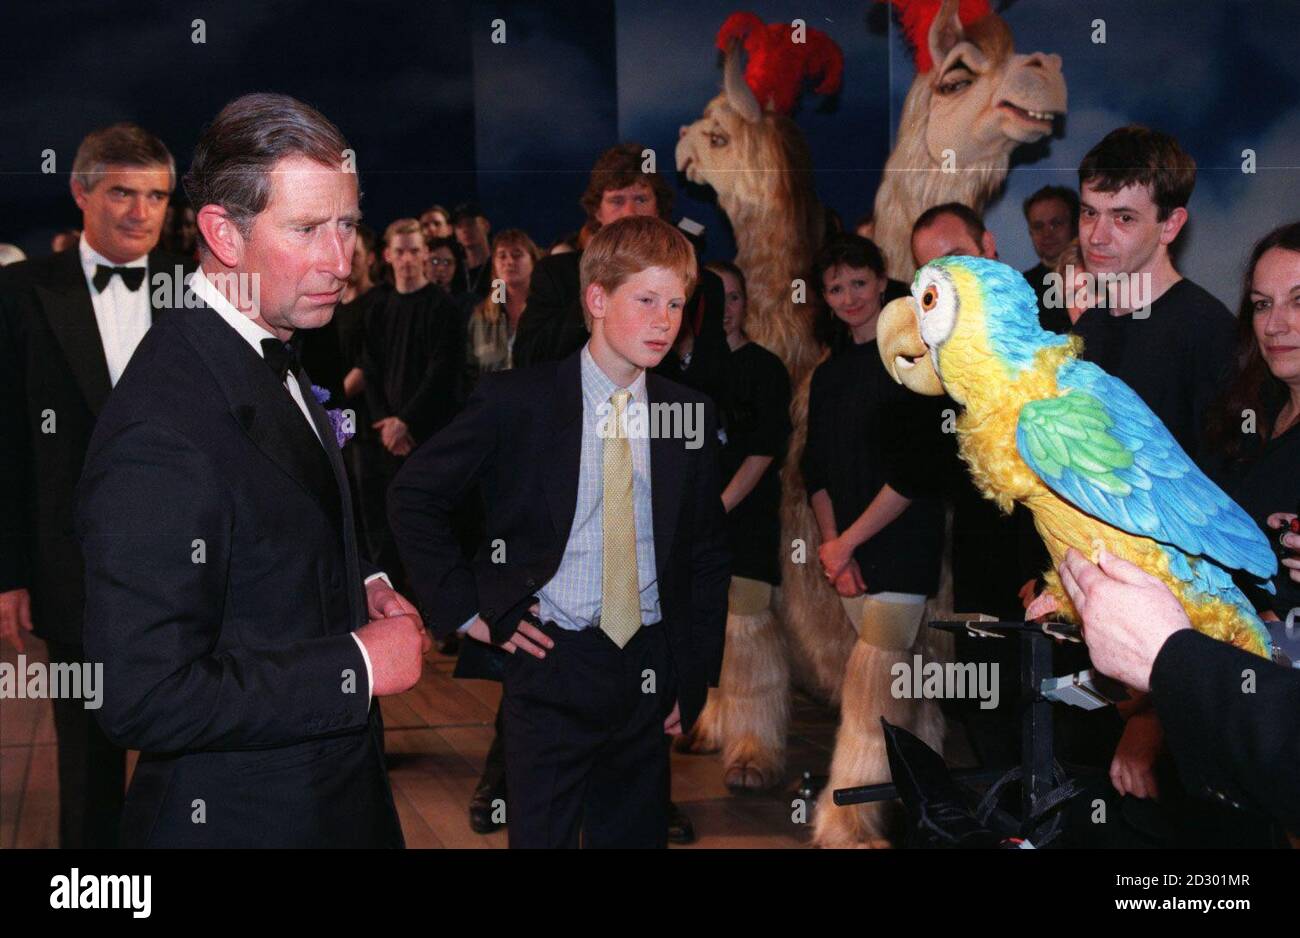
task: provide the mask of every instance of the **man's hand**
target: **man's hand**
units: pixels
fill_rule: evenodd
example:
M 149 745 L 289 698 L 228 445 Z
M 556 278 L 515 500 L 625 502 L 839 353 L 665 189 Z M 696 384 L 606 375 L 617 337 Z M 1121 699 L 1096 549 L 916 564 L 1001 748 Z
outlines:
M 1140 691 L 1148 692 L 1151 670 L 1156 656 L 1168 637 L 1179 630 L 1190 628 L 1190 623 L 1180 603 L 1163 582 L 1132 564 L 1110 554 L 1103 548 L 1099 557 L 1099 565 L 1095 565 L 1071 548 L 1059 567 L 1062 584 L 1083 621 L 1083 636 L 1094 664 L 1103 672 Z
M 422 670 L 423 654 L 431 648 L 432 643 L 418 616 L 398 615 L 372 620 L 354 633 L 362 642 L 369 657 L 373 676 L 372 695 L 383 696 L 402 693 L 410 689 L 418 682 Z
M 399 593 L 382 577 L 375 577 L 366 584 L 366 595 L 368 614 L 371 620 L 394 616 L 409 615 L 414 617 L 418 623 L 423 623 L 415 606 Z
M 25 587 L 0 593 L 0 642 L 7 641 L 20 653 L 24 650 L 22 632 L 32 632 L 33 628 L 30 609 L 30 593 Z
M 373 428 L 379 430 L 382 445 L 391 453 L 398 456 L 408 455 L 413 448 L 413 440 L 410 435 L 408 426 L 399 418 L 394 416 L 381 419 L 372 424 Z
M 826 578 L 833 583 L 845 570 L 853 559 L 853 548 L 844 539 L 842 535 L 831 540 L 823 542 L 819 548 L 818 553 Z
M 867 588 L 859 566 L 856 560 L 851 560 L 848 565 L 833 582 L 834 587 L 840 596 L 848 598 L 859 596 L 866 592 Z
M 554 641 L 541 630 L 527 620 L 520 620 L 516 631 L 511 638 L 497 646 L 512 654 L 517 650 L 522 650 L 540 659 L 546 657 L 546 651 L 554 647 Z M 496 644 L 492 640 L 488 623 L 478 616 L 466 631 L 467 635 L 486 644 Z M 536 616 L 539 611 L 539 604 L 534 604 L 530 610 Z
M 1110 766 L 1109 777 L 1118 794 L 1154 799 L 1159 797 L 1155 771 L 1156 762 L 1163 749 L 1163 732 L 1154 709 L 1148 709 L 1129 717 Z
M 675 701 L 673 709 L 665 720 L 664 725 L 664 731 L 667 735 L 674 736 L 682 735 L 681 717 L 679 701 Z
M 1280 532 L 1285 527 L 1289 526 L 1297 516 L 1291 513 L 1274 513 L 1267 518 L 1267 523 L 1269 527 Z M 1289 569 L 1289 576 L 1293 581 L 1300 582 L 1300 556 L 1281 558 L 1281 564 Z M 1290 550 L 1294 552 L 1300 552 L 1300 534 L 1294 533 L 1289 533 L 1281 536 L 1281 543 Z

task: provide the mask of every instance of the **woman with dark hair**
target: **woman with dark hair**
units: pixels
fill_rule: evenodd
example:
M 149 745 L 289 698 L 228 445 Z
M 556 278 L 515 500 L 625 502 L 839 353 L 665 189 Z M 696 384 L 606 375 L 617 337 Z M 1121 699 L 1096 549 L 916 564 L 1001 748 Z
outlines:
M 427 242 L 429 250 L 428 279 L 445 291 L 462 315 L 462 326 L 466 326 L 475 306 L 479 301 L 479 296 L 471 290 L 466 270 L 464 249 L 455 237 L 433 238 Z
M 815 258 L 813 276 L 828 312 L 821 325 L 832 355 L 815 370 L 810 387 L 808 433 L 802 466 L 806 486 L 823 540 L 818 554 L 828 581 L 846 602 L 851 618 L 860 627 L 863 613 L 861 597 L 887 592 L 891 603 L 912 605 L 918 626 L 925 599 L 936 591 L 943 516 L 940 502 L 932 498 L 912 499 L 914 467 L 907 453 L 927 451 L 919 436 L 940 431 L 940 419 L 930 403 L 896 384 L 885 370 L 876 348 L 876 326 L 887 281 L 882 254 L 873 242 L 853 234 L 831 238 Z M 911 647 L 911 637 L 901 647 Z
M 938 592 L 944 521 L 943 503 L 933 492 L 933 479 L 922 480 L 923 460 L 933 460 L 945 447 L 938 398 L 921 397 L 896 384 L 886 371 L 876 344 L 876 329 L 887 283 L 884 260 L 875 243 L 854 234 L 830 238 L 814 259 L 813 279 L 835 323 L 823 323 L 833 350 L 811 378 L 806 444 L 801 467 L 821 540 L 817 555 L 828 584 L 836 591 L 858 635 L 845 670 L 864 679 L 847 682 L 828 785 L 818 808 L 819 820 L 838 810 L 861 812 L 868 809 L 833 807 L 828 791 L 861 783 L 865 754 L 882 745 L 880 722 L 882 715 L 923 736 L 932 735 L 931 721 L 905 703 L 885 714 L 875 696 L 860 689 L 884 686 L 897 663 L 910 667 L 930 598 Z
M 1260 591 L 1252 598 L 1264 607 L 1264 616 L 1285 619 L 1291 610 L 1300 608 L 1300 561 L 1294 551 L 1300 538 L 1290 533 L 1284 545 L 1279 539 L 1282 527 L 1300 511 L 1300 221 L 1275 228 L 1255 245 L 1246 266 L 1237 325 L 1237 342 L 1234 366 L 1221 403 L 1211 421 L 1206 462 L 1217 462 L 1218 479 L 1228 493 L 1251 515 L 1279 549 L 1282 566 L 1275 581 L 1276 596 Z M 1294 660 L 1300 656 L 1300 642 L 1291 641 L 1281 628 L 1274 628 L 1274 638 Z

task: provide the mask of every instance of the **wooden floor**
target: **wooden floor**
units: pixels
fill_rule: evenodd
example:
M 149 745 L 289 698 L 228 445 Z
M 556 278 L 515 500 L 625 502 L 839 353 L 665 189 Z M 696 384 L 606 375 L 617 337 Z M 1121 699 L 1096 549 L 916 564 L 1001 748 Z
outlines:
M 407 844 L 409 848 L 506 848 L 505 831 L 483 836 L 470 831 L 466 808 L 489 746 L 500 686 L 492 682 L 453 680 L 454 659 L 434 652 L 428 655 L 423 679 L 410 693 L 382 700 L 391 783 Z M 826 772 L 835 728 L 833 713 L 797 695 L 793 707 L 787 783 L 764 795 L 732 796 L 723 784 L 719 757 L 673 754 L 673 796 L 694 823 L 698 837 L 695 848 L 789 848 L 807 845 L 810 825 L 792 822 L 794 790 L 803 771 Z M 0 700 L 0 848 L 56 848 L 58 789 L 54 725 L 49 701 Z M 44 645 L 37 639 L 28 638 L 25 651 L 28 661 L 45 659 Z M 0 660 L 15 662 L 18 654 L 5 644 Z

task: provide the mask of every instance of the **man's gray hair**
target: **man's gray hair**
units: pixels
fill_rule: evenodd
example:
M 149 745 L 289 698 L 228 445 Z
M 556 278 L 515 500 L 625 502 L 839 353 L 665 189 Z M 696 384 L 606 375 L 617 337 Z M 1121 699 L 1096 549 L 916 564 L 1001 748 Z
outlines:
M 237 98 L 226 105 L 201 135 L 183 184 L 191 205 L 198 211 L 210 204 L 222 206 L 243 236 L 248 236 L 254 218 L 267 207 L 271 192 L 270 172 L 281 159 L 299 154 L 325 166 L 343 168 L 348 145 L 338 128 L 316 109 L 289 96 L 271 93 L 254 93 Z
M 109 165 L 140 167 L 166 166 L 169 173 L 169 193 L 176 185 L 176 168 L 173 156 L 160 139 L 138 125 L 128 122 L 122 122 L 93 131 L 82 140 L 74 159 L 71 178 L 86 191 L 91 192 Z

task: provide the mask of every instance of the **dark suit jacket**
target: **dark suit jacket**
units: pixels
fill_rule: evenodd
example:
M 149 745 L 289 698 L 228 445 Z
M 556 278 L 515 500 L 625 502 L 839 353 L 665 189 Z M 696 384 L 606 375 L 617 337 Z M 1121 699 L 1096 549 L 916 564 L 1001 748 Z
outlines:
M 1293 833 L 1300 832 L 1300 671 L 1283 668 L 1189 629 L 1171 636 L 1156 656 L 1150 682 L 1152 697 L 1171 751 L 1186 789 L 1232 806 L 1258 809 Z M 1255 675 L 1254 693 L 1242 691 L 1247 670 Z
M 111 740 L 141 752 L 123 815 L 123 839 L 127 846 L 401 846 L 402 838 L 384 767 L 379 707 L 370 702 L 364 659 L 350 632 L 368 619 L 359 558 L 343 464 L 325 413 L 301 381 L 324 448 L 291 397 L 251 346 L 211 309 L 202 305 L 164 317 L 141 344 L 97 422 L 79 489 L 78 524 L 86 562 L 85 650 L 104 665 L 105 696 L 97 717 Z M 195 798 L 203 800 L 207 823 L 193 824 Z
M 75 645 L 81 642 L 83 593 L 80 551 L 73 532 L 74 491 L 96 419 L 111 390 L 104 349 L 77 249 L 51 256 L 6 267 L 0 275 L 0 462 L 0 515 L 4 520 L 0 543 L 0 592 L 25 587 L 32 593 L 34 627 L 39 636 Z M 148 278 L 141 289 L 148 290 L 155 319 L 175 302 L 173 293 L 153 287 L 153 277 L 161 272 L 174 277 L 178 264 L 187 272 L 194 266 L 189 260 L 154 251 L 148 257 Z M 43 432 L 47 412 L 53 415 L 55 432 Z
M 389 491 L 390 523 L 428 624 L 437 636 L 448 635 L 477 613 L 489 623 L 495 642 L 509 638 L 538 590 L 553 577 L 562 559 L 576 509 L 582 434 L 580 352 L 556 362 L 483 376 L 462 414 L 409 458 Z M 650 401 L 703 405 L 705 417 L 702 447 L 690 450 L 678 439 L 651 440 L 652 508 L 659 596 L 669 643 L 677 674 L 683 727 L 691 725 L 703 705 L 707 686 L 716 686 L 721 665 L 730 569 L 719 478 L 715 408 L 701 394 L 651 374 L 646 387 Z M 451 524 L 451 514 L 465 491 L 477 481 L 486 507 L 485 538 L 472 564 L 464 559 Z M 506 544 L 506 563 L 493 563 L 492 541 L 499 538 Z
M 517 328 L 512 354 L 516 368 L 562 359 L 584 346 L 589 337 L 582 309 L 580 293 L 580 251 L 545 257 L 536 264 L 530 283 L 528 302 Z M 722 324 L 725 291 L 721 278 L 701 266 L 699 280 L 683 312 L 683 329 L 689 323 L 697 334 L 690 367 L 682 371 L 672 350 L 655 371 L 670 379 L 706 394 L 715 402 L 721 401 L 726 389 L 726 365 L 730 354 Z

